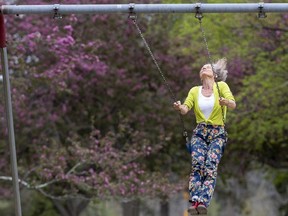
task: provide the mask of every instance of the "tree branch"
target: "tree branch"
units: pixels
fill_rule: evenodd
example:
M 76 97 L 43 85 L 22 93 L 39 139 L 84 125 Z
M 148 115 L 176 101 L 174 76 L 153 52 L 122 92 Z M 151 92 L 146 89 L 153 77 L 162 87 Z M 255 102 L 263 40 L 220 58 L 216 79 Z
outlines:
M 27 182 L 23 180 L 19 179 L 19 183 L 29 189 L 34 189 L 38 190 L 42 188 L 46 187 L 58 181 L 60 180 L 54 180 L 47 182 L 46 183 L 35 186 L 33 186 Z M 14 179 L 10 176 L 0 176 L 0 180 L 8 181 L 12 181 Z
M 35 189 L 37 190 L 48 186 L 52 184 L 61 181 L 56 179 L 55 179 L 45 183 L 39 185 L 33 186 L 26 181 L 19 179 L 19 183 L 26 187 L 26 188 L 31 189 Z M 78 163 L 67 172 L 66 175 L 73 173 L 75 170 L 77 168 L 83 164 L 79 162 L 80 163 Z M 0 180 L 11 181 L 12 181 L 12 177 L 10 176 L 0 176 Z

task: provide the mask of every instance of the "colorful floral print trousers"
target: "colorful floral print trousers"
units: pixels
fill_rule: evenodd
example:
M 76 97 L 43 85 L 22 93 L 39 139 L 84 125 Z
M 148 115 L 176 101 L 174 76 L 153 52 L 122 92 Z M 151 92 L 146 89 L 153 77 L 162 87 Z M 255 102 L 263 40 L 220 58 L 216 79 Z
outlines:
M 192 169 L 189 180 L 189 190 L 192 201 L 196 201 L 204 203 L 208 207 L 212 198 L 214 190 L 216 183 L 217 171 L 218 165 L 223 154 L 224 150 L 227 140 L 227 134 L 223 126 L 200 124 L 199 123 L 195 129 L 194 129 L 190 144 L 190 148 L 192 161 Z

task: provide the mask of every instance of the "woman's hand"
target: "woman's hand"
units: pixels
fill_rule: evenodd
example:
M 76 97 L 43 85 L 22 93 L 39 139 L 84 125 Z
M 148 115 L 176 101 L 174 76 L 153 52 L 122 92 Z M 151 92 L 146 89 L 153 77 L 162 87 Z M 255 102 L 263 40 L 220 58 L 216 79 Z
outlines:
M 176 101 L 178 102 L 174 102 L 173 106 L 175 110 L 180 111 L 182 110 L 180 110 L 181 102 L 182 101 Z
M 176 101 L 178 102 L 174 102 L 173 106 L 175 110 L 179 111 L 182 115 L 184 115 L 189 111 L 187 106 L 186 105 L 182 105 L 181 102 L 182 101 Z
M 221 106 L 227 106 L 228 108 L 235 109 L 236 108 L 236 104 L 235 101 L 231 100 L 221 97 L 220 96 L 219 103 Z

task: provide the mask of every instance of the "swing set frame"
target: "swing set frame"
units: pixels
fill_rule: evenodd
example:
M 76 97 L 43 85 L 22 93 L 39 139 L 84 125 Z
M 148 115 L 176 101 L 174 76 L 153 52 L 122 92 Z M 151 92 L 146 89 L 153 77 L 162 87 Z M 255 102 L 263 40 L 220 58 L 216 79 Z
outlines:
M 203 13 L 258 13 L 258 18 L 265 18 L 267 13 L 288 13 L 288 3 L 266 3 L 260 2 L 258 3 L 231 3 L 211 4 L 206 3 L 184 4 L 136 4 L 132 3 L 128 4 L 96 4 L 72 5 L 59 4 L 43 5 L 0 5 L 0 45 L 1 61 L 3 80 L 5 107 L 6 121 L 7 125 L 10 154 L 14 198 L 15 216 L 22 216 L 18 174 L 16 149 L 12 108 L 11 91 L 9 73 L 6 40 L 6 32 L 5 28 L 4 15 L 18 15 L 22 14 L 31 15 L 51 15 L 55 19 L 62 18 L 62 15 L 77 14 L 97 14 L 122 13 L 131 14 L 131 11 L 136 14 L 145 13 L 194 13 L 195 15 L 199 15 Z

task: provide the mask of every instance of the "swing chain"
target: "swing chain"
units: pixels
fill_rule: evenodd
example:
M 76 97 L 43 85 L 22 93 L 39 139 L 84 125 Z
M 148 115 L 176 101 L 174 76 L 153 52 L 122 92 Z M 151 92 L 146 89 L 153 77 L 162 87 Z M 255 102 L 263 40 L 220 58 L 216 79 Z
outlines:
M 176 100 L 176 98 L 167 81 L 164 74 L 161 69 L 155 57 L 152 52 L 150 47 L 147 42 L 143 34 L 134 17 L 129 17 L 135 22 L 133 22 L 136 27 L 137 30 L 146 48 L 152 59 L 154 63 L 157 68 L 157 69 L 163 80 L 167 88 L 168 89 L 171 96 L 171 98 L 173 101 L 174 103 Z
M 215 69 L 213 65 L 211 55 L 209 49 L 207 40 L 205 32 L 202 25 L 202 20 L 200 20 L 204 17 L 203 16 L 199 18 L 199 17 L 196 16 L 197 14 L 195 15 L 196 19 L 197 17 L 199 21 L 200 28 L 204 42 L 206 49 L 208 57 L 208 62 L 211 66 L 215 79 L 217 89 L 219 97 L 220 99 L 221 95 L 220 90 L 217 80 L 217 75 L 215 71 Z M 224 108 L 225 107 L 221 106 L 222 115 L 222 119 L 224 126 L 225 124 Z M 197 11 L 195 12 L 197 13 Z
M 169 84 L 156 59 L 152 52 L 150 47 L 147 42 L 140 28 L 137 23 L 136 18 L 137 17 L 135 12 L 133 11 L 134 9 L 134 7 L 132 3 L 129 8 L 130 12 L 130 13 L 128 17 L 129 18 L 132 20 L 144 44 L 158 71 L 161 76 L 164 83 L 167 89 L 170 94 L 170 97 L 173 104 L 176 100 L 177 101 L 176 97 L 171 88 Z M 188 137 L 188 133 L 185 127 L 184 120 L 181 114 L 179 112 L 179 117 L 182 125 L 183 131 L 182 135 L 187 143 L 188 143 L 189 139 Z M 132 13 L 132 17 L 131 15 Z

